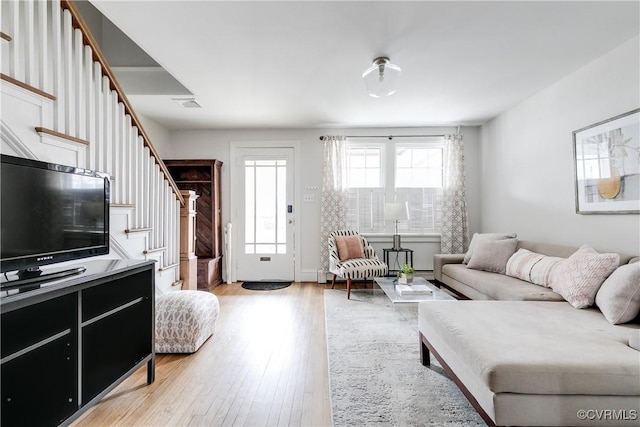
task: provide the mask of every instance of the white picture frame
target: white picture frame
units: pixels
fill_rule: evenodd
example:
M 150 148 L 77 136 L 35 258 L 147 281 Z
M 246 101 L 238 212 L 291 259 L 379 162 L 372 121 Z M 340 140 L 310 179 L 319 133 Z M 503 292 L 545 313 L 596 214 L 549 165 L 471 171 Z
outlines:
M 573 134 L 576 214 L 640 214 L 640 108 L 575 131 Z

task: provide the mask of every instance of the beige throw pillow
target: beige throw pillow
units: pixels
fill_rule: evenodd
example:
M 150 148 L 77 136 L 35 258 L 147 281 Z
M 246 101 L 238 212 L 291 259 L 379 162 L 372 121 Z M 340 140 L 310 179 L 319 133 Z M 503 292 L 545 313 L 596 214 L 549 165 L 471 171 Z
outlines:
M 467 265 L 468 268 L 493 272 L 503 274 L 505 273 L 507 263 L 516 250 L 517 240 L 512 238 L 503 240 L 482 240 L 478 241 L 473 253 Z
M 543 255 L 521 248 L 511 256 L 506 265 L 506 275 L 511 276 L 525 281 L 532 282 L 530 274 L 534 265 L 542 259 Z
M 565 258 L 552 257 L 537 253 L 521 248 L 509 259 L 506 268 L 506 275 L 507 275 L 542 286 L 549 287 L 550 283 L 550 278 L 554 269 Z
M 352 236 L 335 236 L 336 244 L 340 261 L 345 261 L 351 259 L 364 258 L 364 252 L 361 237 L 353 234 Z
M 640 312 L 640 262 L 623 265 L 618 268 L 606 279 L 597 293 L 595 301 L 601 311 L 610 323 L 615 324 L 626 323 L 636 318 Z
M 619 255 L 612 253 L 599 254 L 587 245 L 583 245 L 580 249 L 556 266 L 550 279 L 550 287 L 576 308 L 585 308 L 593 305 L 598 290 L 604 281 L 619 265 Z
M 541 286 L 550 287 L 550 282 L 555 269 L 558 265 L 566 259 L 564 258 L 547 256 L 543 256 L 534 266 L 533 264 L 530 274 L 532 284 L 533 283 Z
M 467 252 L 464 257 L 463 262 L 464 264 L 468 264 L 469 260 L 470 260 L 475 248 L 479 241 L 484 240 L 496 240 L 515 239 L 518 235 L 514 233 L 474 233 Z

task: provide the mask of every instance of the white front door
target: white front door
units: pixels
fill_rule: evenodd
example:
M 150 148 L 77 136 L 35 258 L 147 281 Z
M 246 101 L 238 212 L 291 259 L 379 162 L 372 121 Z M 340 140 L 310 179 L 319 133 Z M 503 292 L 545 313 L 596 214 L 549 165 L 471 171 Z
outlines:
M 238 150 L 236 169 L 237 188 L 245 194 L 234 195 L 238 208 L 236 221 L 238 225 L 237 236 L 238 247 L 237 279 L 242 281 L 253 280 L 294 280 L 294 219 L 293 148 L 243 148 Z

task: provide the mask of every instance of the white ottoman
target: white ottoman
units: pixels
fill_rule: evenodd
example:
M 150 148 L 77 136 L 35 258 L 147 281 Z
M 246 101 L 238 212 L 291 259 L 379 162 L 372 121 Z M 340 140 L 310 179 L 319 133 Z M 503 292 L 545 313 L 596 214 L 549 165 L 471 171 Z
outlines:
M 156 353 L 194 353 L 212 335 L 215 329 L 215 323 L 219 314 L 219 301 L 214 294 L 204 291 L 182 290 L 167 293 L 156 298 L 156 320 L 155 349 Z

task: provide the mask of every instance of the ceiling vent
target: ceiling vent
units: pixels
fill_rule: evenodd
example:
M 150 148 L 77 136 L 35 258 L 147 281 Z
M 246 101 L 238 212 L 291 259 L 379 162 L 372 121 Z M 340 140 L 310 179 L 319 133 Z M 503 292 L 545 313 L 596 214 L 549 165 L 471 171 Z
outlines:
M 196 99 L 192 97 L 193 98 L 173 98 L 171 99 L 180 105 L 184 108 L 202 108 L 202 106 L 198 103 Z

